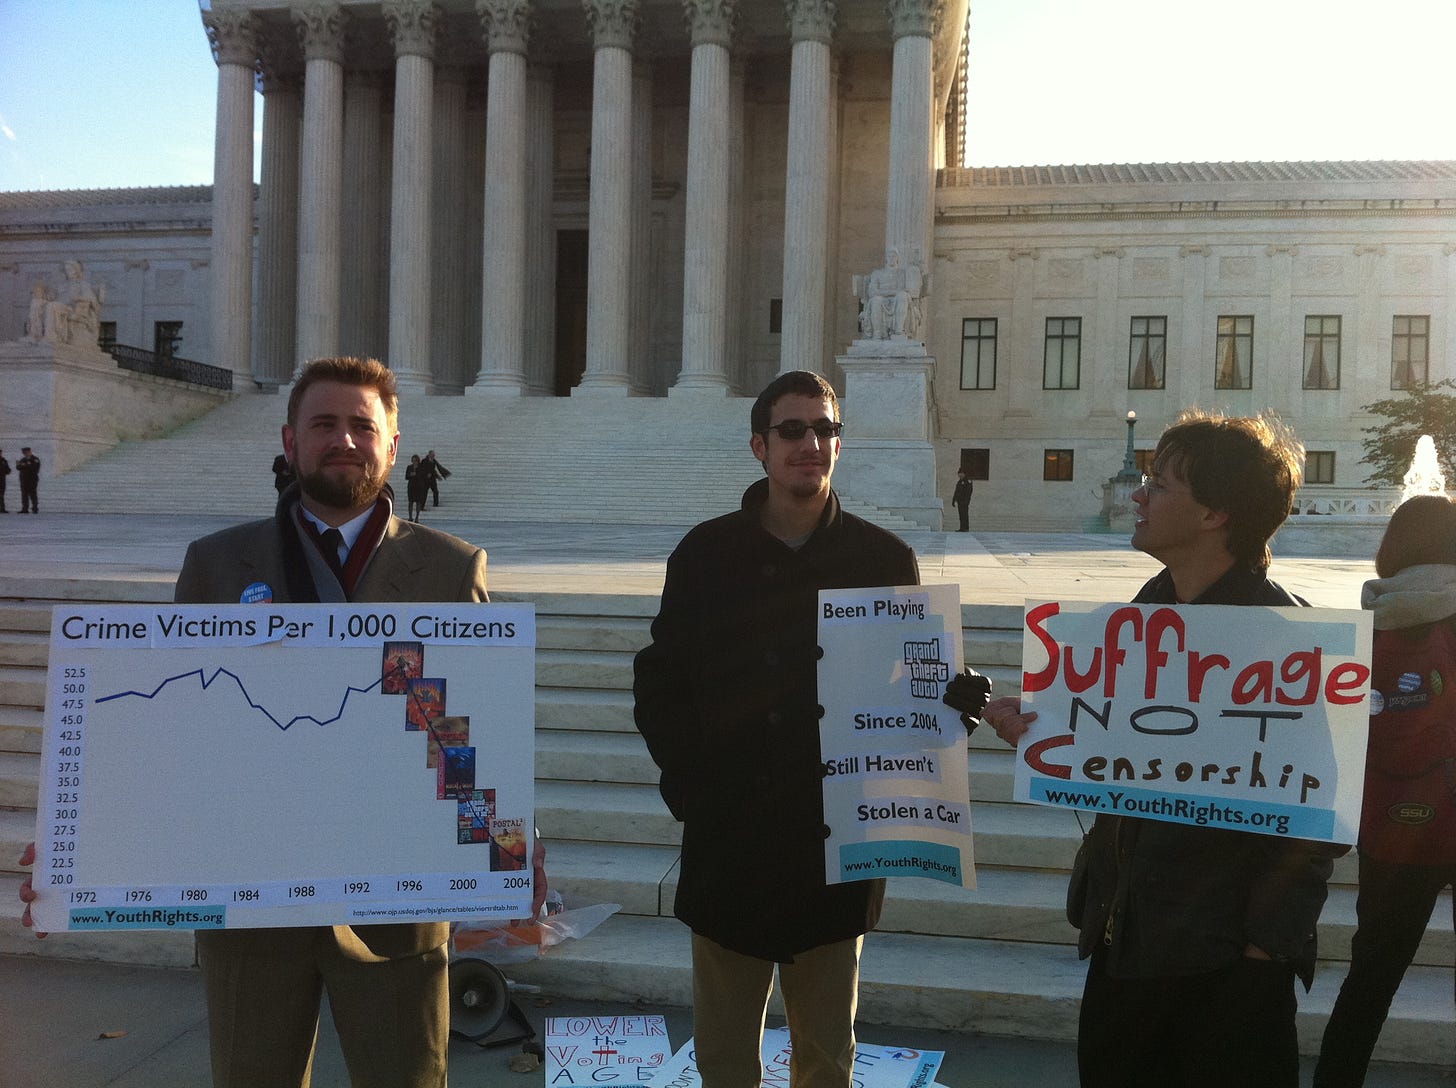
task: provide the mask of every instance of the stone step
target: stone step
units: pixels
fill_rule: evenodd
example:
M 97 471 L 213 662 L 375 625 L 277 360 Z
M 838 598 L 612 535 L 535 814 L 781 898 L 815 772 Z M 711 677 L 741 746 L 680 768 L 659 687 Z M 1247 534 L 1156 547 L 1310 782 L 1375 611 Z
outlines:
M 615 652 L 634 654 L 650 642 L 648 618 L 605 617 L 546 615 L 537 612 L 537 650 Z
M 630 691 L 610 691 L 579 689 L 557 689 L 539 686 L 539 677 L 536 695 L 536 729 L 599 730 L 636 733 L 633 718 L 633 699 Z
M 559 688 L 580 688 L 631 691 L 633 654 L 621 652 L 538 649 L 535 655 L 537 685 Z
M 938 1029 L 1069 1040 L 1074 1039 L 1085 968 L 1069 945 L 881 932 L 867 936 L 861 967 L 859 1020 L 864 1025 L 912 1023 Z M 617 914 L 581 940 L 564 942 L 533 962 L 510 966 L 511 978 L 572 998 L 653 1005 L 691 1005 L 689 931 L 675 920 Z M 1452 1009 L 1450 969 L 1411 967 L 1398 993 L 1376 1051 L 1377 1060 L 1456 1065 L 1456 1013 Z M 1320 965 L 1311 994 L 1299 993 L 1298 1027 L 1302 1053 L 1316 1054 L 1323 1028 L 1347 967 L 1339 963 Z M 777 993 L 770 1009 L 782 1013 Z
M 674 820 L 653 785 L 609 782 L 576 782 L 547 780 L 536 783 L 537 821 L 548 836 L 589 841 L 669 845 L 680 844 L 680 825 Z M 1059 869 L 1069 868 L 1081 835 L 1073 813 L 1044 807 L 973 802 L 971 816 L 977 863 Z
M 17 707 L 0 707 L 0 752 L 19 753 L 38 753 L 41 749 L 43 734 L 43 711 L 37 708 Z
M 536 774 L 538 778 L 582 782 L 636 783 L 655 787 L 659 776 L 645 743 L 637 732 L 537 728 Z M 1002 745 L 999 749 L 972 749 L 969 758 L 970 796 L 979 801 L 1010 801 L 1012 796 L 1015 752 Z
M 40 668 L 9 666 L 0 666 L 0 706 L 30 708 L 42 708 L 45 702 L 46 682 L 46 669 Z
M 45 668 L 48 660 L 50 639 L 48 633 L 34 633 L 14 631 L 0 627 L 0 667 Z
M 0 600 L 0 631 L 43 635 L 48 637 L 51 623 L 51 607 L 23 600 Z
M 0 752 L 0 808 L 35 809 L 39 792 L 38 780 L 41 766 L 40 758 L 37 754 Z

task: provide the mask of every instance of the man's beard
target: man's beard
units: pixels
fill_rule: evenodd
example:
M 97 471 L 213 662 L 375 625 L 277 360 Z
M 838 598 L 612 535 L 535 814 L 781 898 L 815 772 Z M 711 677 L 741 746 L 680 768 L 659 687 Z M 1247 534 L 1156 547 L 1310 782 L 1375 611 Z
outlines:
M 370 473 L 366 467 L 363 475 L 351 481 L 341 480 L 326 474 L 325 467 L 310 473 L 299 475 L 300 489 L 311 498 L 325 507 L 344 510 L 356 509 L 376 501 L 388 480 L 387 472 Z

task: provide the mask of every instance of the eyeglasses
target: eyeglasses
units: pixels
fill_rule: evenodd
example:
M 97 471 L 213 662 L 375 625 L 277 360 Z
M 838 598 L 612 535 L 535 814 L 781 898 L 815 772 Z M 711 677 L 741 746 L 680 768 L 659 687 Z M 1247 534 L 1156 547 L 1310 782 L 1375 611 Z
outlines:
M 796 419 L 790 419 L 765 428 L 765 431 L 776 431 L 784 440 L 795 441 L 802 439 L 808 431 L 812 430 L 816 437 L 822 441 L 837 437 L 842 433 L 843 423 L 824 419 L 810 423 Z
M 1158 477 L 1144 473 L 1140 479 L 1140 487 L 1150 495 L 1162 493 L 1180 493 L 1191 494 L 1190 490 L 1168 487 L 1158 482 Z

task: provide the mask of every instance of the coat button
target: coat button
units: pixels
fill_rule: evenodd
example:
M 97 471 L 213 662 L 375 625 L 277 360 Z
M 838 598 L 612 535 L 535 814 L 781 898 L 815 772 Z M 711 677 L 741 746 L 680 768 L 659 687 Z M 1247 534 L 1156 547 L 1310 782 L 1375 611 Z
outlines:
M 783 721 L 783 716 L 778 710 L 773 710 L 768 713 L 767 718 L 768 723 L 775 726 L 780 725 Z
M 770 650 L 765 653 L 763 658 L 765 665 L 771 668 L 776 668 L 780 663 L 780 656 L 777 651 Z

